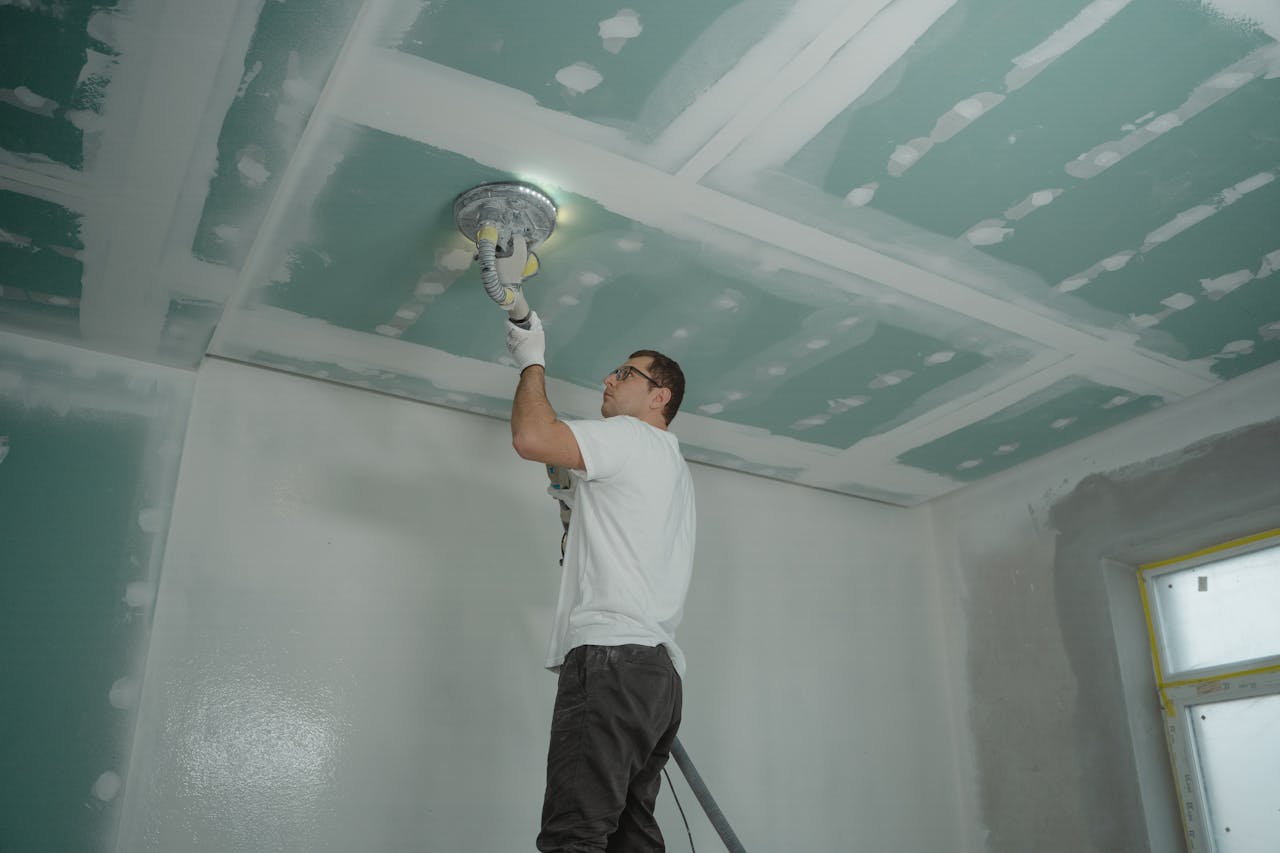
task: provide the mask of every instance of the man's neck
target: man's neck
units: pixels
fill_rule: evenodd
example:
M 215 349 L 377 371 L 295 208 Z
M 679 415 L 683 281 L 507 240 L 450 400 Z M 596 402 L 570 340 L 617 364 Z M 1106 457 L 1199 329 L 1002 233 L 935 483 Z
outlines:
M 606 419 L 610 417 L 620 417 L 625 416 L 632 417 L 639 421 L 662 431 L 669 431 L 664 419 L 659 416 L 654 420 L 622 412 L 614 414 L 606 416 Z

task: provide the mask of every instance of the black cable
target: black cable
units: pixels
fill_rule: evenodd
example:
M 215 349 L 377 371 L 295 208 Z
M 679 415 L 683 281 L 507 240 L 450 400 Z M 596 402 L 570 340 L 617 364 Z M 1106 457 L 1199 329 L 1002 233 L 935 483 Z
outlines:
M 683 809 L 677 796 L 669 774 L 664 766 L 663 772 L 667 779 L 668 787 L 672 794 L 686 828 L 690 843 L 690 848 L 692 853 L 696 853 L 690 827 Z
M 728 853 L 745 853 L 745 850 L 705 784 L 680 740 L 677 736 L 672 742 L 671 754 L 684 774 L 689 786 L 703 808 L 708 818 L 723 842 Z

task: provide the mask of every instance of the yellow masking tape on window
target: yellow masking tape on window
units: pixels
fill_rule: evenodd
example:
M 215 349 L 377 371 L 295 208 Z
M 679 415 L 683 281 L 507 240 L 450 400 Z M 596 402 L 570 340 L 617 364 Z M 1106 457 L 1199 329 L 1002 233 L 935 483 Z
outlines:
M 1139 566 L 1142 571 L 1159 568 L 1211 554 L 1274 537 L 1280 537 L 1280 528 L 1277 528 L 1237 539 L 1187 554 Z
M 1137 576 L 1141 601 L 1145 618 L 1149 642 L 1152 654 L 1158 689 L 1162 704 L 1168 716 L 1172 716 L 1174 712 L 1172 701 L 1165 691 L 1163 664 L 1160 657 L 1145 581 L 1141 569 Z
M 1219 674 L 1208 677 L 1170 681 L 1166 681 L 1150 607 L 1144 575 L 1149 571 L 1275 537 L 1280 537 L 1280 527 L 1240 538 L 1176 557 L 1141 565 L 1138 572 L 1139 591 L 1144 612 L 1160 696 L 1167 715 L 1172 716 L 1175 711 L 1173 701 L 1166 690 L 1173 688 L 1280 671 L 1280 665 Z
M 1234 678 L 1241 678 L 1280 672 L 1280 664 L 1223 673 L 1207 677 L 1176 680 L 1161 684 L 1165 688 L 1172 688 L 1219 682 Z

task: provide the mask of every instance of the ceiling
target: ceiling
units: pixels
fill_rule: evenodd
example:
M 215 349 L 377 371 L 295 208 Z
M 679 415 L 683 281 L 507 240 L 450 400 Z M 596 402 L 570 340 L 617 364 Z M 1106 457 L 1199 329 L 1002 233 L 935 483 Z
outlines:
M 1280 5 L 1271 0 L 698 0 L 530 3 L 446 0 L 0 0 L 0 329 L 190 369 L 207 353 L 494 416 L 507 416 L 516 375 L 503 347 L 502 314 L 483 294 L 469 244 L 452 224 L 453 198 L 476 183 L 513 178 L 538 184 L 557 201 L 561 217 L 525 293 L 546 324 L 551 400 L 566 417 L 598 414 L 600 378 L 636 348 L 656 347 L 682 362 L 689 380 L 684 409 L 673 425 L 690 460 L 910 506 L 1280 360 Z

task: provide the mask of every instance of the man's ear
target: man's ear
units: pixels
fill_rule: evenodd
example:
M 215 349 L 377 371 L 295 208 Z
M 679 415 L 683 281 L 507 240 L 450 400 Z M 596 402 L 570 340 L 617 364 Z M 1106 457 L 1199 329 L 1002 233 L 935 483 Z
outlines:
M 650 407 L 660 410 L 664 409 L 669 402 L 672 396 L 671 389 L 664 387 L 655 389 L 658 393 L 651 398 Z

